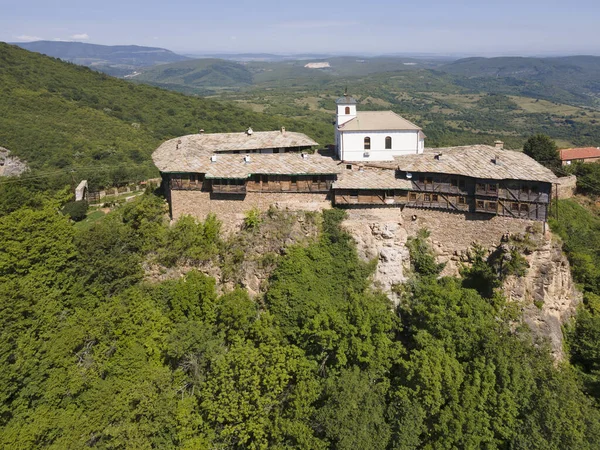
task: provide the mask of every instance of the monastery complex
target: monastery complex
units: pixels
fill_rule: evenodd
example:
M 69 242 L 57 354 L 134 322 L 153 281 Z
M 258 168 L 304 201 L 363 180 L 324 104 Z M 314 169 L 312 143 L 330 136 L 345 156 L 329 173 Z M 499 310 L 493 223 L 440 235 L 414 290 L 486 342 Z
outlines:
M 251 128 L 241 133 L 194 134 L 166 141 L 153 154 L 153 160 L 161 174 L 172 217 L 190 214 L 202 219 L 210 212 L 244 212 L 253 208 L 267 209 L 271 204 L 293 202 L 311 209 L 334 206 L 353 207 L 425 208 L 491 216 L 495 215 L 541 221 L 546 221 L 556 177 L 552 172 L 521 152 L 504 150 L 500 141 L 495 146 L 479 145 L 443 148 L 425 148 L 424 141 L 426 137 L 419 127 L 391 111 L 357 111 L 357 102 L 349 95 L 338 98 L 335 128 L 335 149 L 328 151 L 313 151 L 319 144 L 303 134 L 282 130 L 255 133 Z

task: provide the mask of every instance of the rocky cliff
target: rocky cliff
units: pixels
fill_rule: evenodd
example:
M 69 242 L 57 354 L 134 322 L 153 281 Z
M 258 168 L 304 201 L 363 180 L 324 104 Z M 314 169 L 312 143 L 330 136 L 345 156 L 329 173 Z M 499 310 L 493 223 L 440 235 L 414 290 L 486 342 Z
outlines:
M 349 211 L 349 217 L 342 225 L 356 240 L 359 256 L 365 260 L 378 259 L 373 285 L 385 291 L 393 302 L 398 301 L 392 290 L 393 285 L 405 282 L 410 269 L 409 254 L 405 244 L 409 236 L 414 236 L 419 229 L 426 228 L 431 232 L 429 240 L 438 262 L 447 263 L 442 275 L 459 276 L 459 270 L 462 264 L 469 264 L 470 249 L 476 242 L 490 254 L 496 252 L 508 252 L 510 245 L 518 245 L 529 266 L 524 277 L 508 276 L 503 285 L 503 291 L 510 301 L 518 302 L 522 307 L 524 321 L 531 329 L 535 337 L 547 339 L 554 357 L 558 361 L 564 359 L 562 325 L 572 316 L 581 300 L 581 295 L 574 286 L 568 261 L 562 252 L 561 245 L 551 233 L 542 231 L 542 223 L 494 217 L 487 219 L 481 217 L 433 211 L 405 210 L 403 215 L 399 209 L 362 209 Z M 510 243 L 506 242 L 508 236 L 512 236 Z
M 541 242 L 539 247 L 525 257 L 530 265 L 525 277 L 508 277 L 503 286 L 504 293 L 509 300 L 518 302 L 522 305 L 523 319 L 531 329 L 535 337 L 548 338 L 554 358 L 558 361 L 564 360 L 562 325 L 574 315 L 577 307 L 582 299 L 581 293 L 576 289 L 572 277 L 569 263 L 562 251 L 560 242 L 548 233 Z

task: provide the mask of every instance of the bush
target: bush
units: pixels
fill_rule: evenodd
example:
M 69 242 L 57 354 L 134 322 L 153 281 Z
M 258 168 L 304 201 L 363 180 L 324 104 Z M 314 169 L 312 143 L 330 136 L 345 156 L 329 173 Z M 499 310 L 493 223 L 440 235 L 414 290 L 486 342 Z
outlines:
M 253 208 L 246 213 L 244 220 L 244 229 L 249 230 L 253 230 L 257 229 L 261 222 L 262 221 L 260 212 L 257 208 Z
M 409 237 L 407 244 L 409 250 L 411 262 L 412 262 L 415 272 L 424 276 L 438 276 L 444 268 L 446 264 L 440 264 L 436 263 L 432 250 L 427 240 L 430 234 L 428 230 L 423 228 L 418 232 L 416 237 Z
M 77 222 L 82 220 L 86 217 L 88 206 L 88 202 L 83 200 L 81 201 L 74 201 L 66 203 L 63 207 L 61 211 L 63 215 L 68 216 L 74 221 Z

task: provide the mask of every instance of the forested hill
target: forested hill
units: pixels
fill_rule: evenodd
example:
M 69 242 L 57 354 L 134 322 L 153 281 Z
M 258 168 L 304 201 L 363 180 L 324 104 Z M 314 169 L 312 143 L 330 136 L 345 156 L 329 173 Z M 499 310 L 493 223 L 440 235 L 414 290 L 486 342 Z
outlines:
M 76 42 L 38 41 L 33 42 L 21 43 L 14 44 L 25 49 L 78 64 L 88 66 L 111 75 L 124 75 L 130 73 L 137 68 L 188 60 L 186 56 L 179 55 L 169 50 L 161 48 L 132 45 L 124 45 L 110 46 Z
M 553 88 L 557 90 L 557 94 L 564 90 L 578 98 L 580 103 L 593 105 L 600 97 L 600 81 L 598 77 L 600 70 L 600 56 L 583 56 L 577 56 L 542 58 L 524 57 L 504 57 L 488 58 L 478 57 L 462 59 L 445 65 L 439 68 L 441 71 L 470 78 L 493 78 L 502 80 L 506 84 L 510 84 L 506 79 L 511 79 L 515 82 L 521 82 L 540 83 L 547 91 Z M 537 87 L 534 83 L 527 86 L 534 92 Z
M 150 161 L 150 154 L 163 140 L 185 134 L 196 133 L 201 127 L 208 132 L 227 132 L 240 131 L 251 125 L 256 130 L 270 130 L 285 126 L 289 129 L 306 133 L 320 143 L 327 144 L 331 128 L 326 125 L 257 113 L 207 99 L 195 98 L 149 86 L 137 85 L 102 74 L 83 67 L 24 50 L 18 47 L 0 43 L 0 146 L 7 148 L 35 169 L 56 169 L 77 168 L 81 173 L 111 183 L 114 177 L 143 176 L 156 173 Z

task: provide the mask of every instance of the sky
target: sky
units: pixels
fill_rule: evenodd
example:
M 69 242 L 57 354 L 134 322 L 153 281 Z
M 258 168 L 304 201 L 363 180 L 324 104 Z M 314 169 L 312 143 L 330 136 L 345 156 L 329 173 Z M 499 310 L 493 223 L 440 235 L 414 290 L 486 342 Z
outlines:
M 364 54 L 410 53 L 447 55 L 529 55 L 600 54 L 600 0 L 561 0 L 450 1 L 432 0 L 426 2 L 399 0 L 290 1 L 260 0 L 247 1 L 233 0 L 192 1 L 122 0 L 30 0 L 14 1 L 0 0 L 0 41 L 19 42 L 38 40 L 69 40 L 109 45 L 131 44 L 161 47 L 186 54 L 269 52 L 282 54 L 307 53 Z

